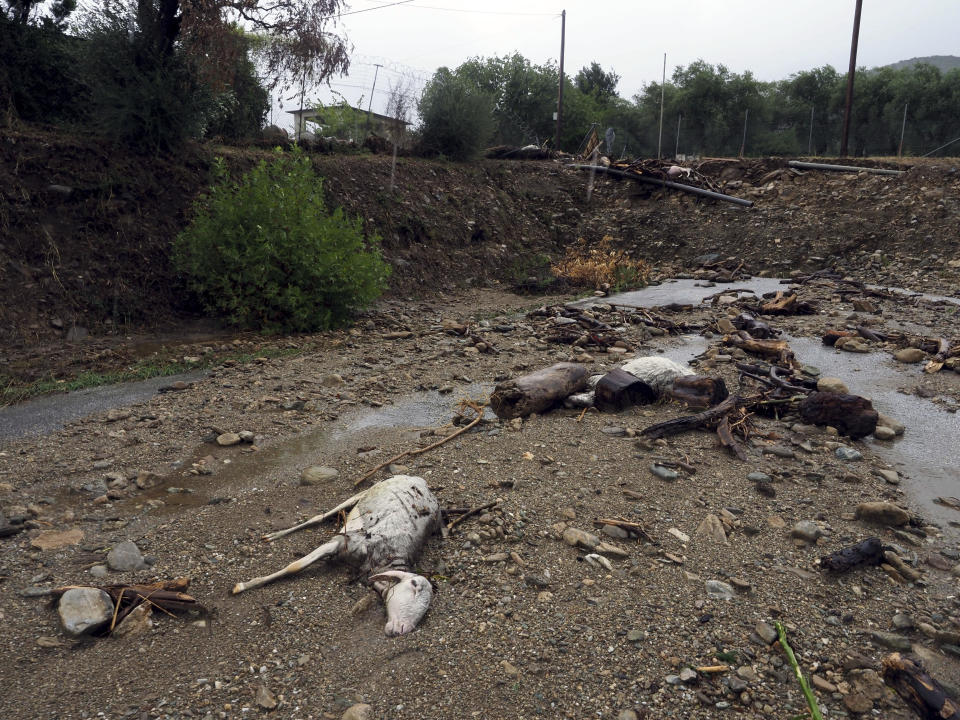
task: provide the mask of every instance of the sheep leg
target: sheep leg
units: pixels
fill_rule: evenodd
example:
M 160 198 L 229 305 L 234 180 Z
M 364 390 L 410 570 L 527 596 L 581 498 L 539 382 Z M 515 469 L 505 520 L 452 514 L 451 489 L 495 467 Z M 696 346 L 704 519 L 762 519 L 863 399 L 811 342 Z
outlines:
M 263 540 L 269 542 L 305 528 L 320 524 L 331 517 L 336 516 L 340 511 L 345 510 L 354 506 L 367 491 L 364 491 L 353 496 L 336 507 L 322 514 L 313 517 L 297 525 L 287 529 L 267 534 L 263 536 Z
M 317 548 L 307 555 L 291 563 L 279 571 L 270 575 L 255 578 L 243 583 L 237 583 L 232 590 L 232 594 L 237 594 L 246 590 L 262 586 L 280 578 L 297 573 L 319 560 L 324 560 L 334 557 L 346 547 L 346 538 L 342 535 L 338 535 Z

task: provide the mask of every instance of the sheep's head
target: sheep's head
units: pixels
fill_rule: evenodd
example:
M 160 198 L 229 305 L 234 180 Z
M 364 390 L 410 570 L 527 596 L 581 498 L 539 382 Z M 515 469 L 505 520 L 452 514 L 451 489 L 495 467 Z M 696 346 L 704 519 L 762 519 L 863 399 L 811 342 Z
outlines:
M 370 576 L 369 581 L 381 595 L 386 606 L 387 618 L 385 633 L 389 636 L 403 635 L 412 631 L 424 616 L 432 600 L 433 591 L 430 581 L 420 575 L 398 570 L 390 570 Z

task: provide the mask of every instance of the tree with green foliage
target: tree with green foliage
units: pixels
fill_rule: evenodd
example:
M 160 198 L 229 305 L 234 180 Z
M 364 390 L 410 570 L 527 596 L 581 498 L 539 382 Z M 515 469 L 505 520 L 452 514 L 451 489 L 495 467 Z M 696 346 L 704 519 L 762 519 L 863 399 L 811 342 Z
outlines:
M 426 86 L 418 106 L 421 119 L 420 141 L 422 149 L 426 154 L 442 155 L 457 160 L 466 160 L 475 157 L 488 144 L 494 131 L 493 100 L 487 93 L 470 80 L 453 73 L 448 68 L 440 68 Z
M 207 196 L 198 201 L 191 225 L 174 241 L 174 263 L 205 307 L 239 326 L 273 332 L 305 332 L 325 329 L 346 323 L 355 312 L 370 305 L 384 290 L 391 267 L 381 258 L 378 235 L 364 236 L 362 218 L 349 218 L 340 207 L 330 212 L 323 198 L 322 179 L 316 175 L 309 158 L 296 148 L 291 152 L 278 151 L 272 162 L 263 161 L 238 181 L 233 181 L 222 159 L 214 164 L 214 183 Z
M 211 108 L 208 112 L 204 132 L 206 137 L 218 137 L 229 140 L 242 140 L 258 137 L 270 108 L 270 94 L 260 81 L 252 56 L 256 38 L 245 33 L 238 27 L 234 27 L 236 49 L 231 59 L 232 71 L 230 66 L 223 67 L 211 78 L 208 73 L 204 79 L 215 90 Z
M 161 22 L 163 0 L 139 0 L 136 5 L 125 0 L 105 0 L 97 12 L 89 12 L 84 17 L 81 34 L 84 41 L 79 56 L 79 65 L 89 92 L 89 112 L 87 123 L 91 128 L 135 151 L 149 154 L 174 149 L 186 139 L 201 136 L 213 101 L 211 89 L 201 80 L 199 68 L 178 44 L 171 47 L 155 27 Z
M 608 72 L 603 70 L 602 66 L 596 62 L 591 62 L 590 66 L 584 66 L 577 74 L 574 79 L 574 85 L 580 93 L 593 97 L 602 104 L 608 104 L 617 98 L 616 88 L 621 77 L 612 70 Z
M 37 3 L 32 0 L 1 0 L 0 5 L 0 97 L 5 107 L 0 107 L 0 116 L 17 117 L 30 121 L 51 122 L 75 120 L 80 114 L 83 104 L 83 89 L 72 67 L 72 53 L 77 43 L 64 32 L 68 18 L 76 6 L 76 0 L 56 0 L 48 4 Z
M 492 99 L 495 130 L 492 140 L 494 144 L 523 145 L 530 143 L 540 144 L 553 136 L 555 129 L 553 114 L 556 110 L 558 70 L 553 64 L 535 65 L 518 53 L 509 56 L 471 59 L 459 66 L 453 73 L 457 78 L 473 84 Z

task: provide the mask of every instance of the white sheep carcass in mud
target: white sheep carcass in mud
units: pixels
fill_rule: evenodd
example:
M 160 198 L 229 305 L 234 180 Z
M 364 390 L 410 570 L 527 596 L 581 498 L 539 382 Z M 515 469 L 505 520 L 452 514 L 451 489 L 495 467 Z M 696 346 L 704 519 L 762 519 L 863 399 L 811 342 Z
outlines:
M 367 580 L 384 600 L 387 616 L 386 635 L 402 635 L 413 630 L 425 614 L 431 602 L 433 591 L 429 580 L 410 571 L 426 542 L 441 526 L 440 505 L 421 477 L 398 475 L 387 479 L 352 497 L 331 510 L 291 528 L 266 535 L 265 540 L 272 541 L 301 529 L 318 524 L 351 507 L 343 530 L 312 552 L 275 573 L 236 584 L 233 589 L 234 594 L 262 586 L 280 578 L 297 573 L 319 560 L 340 560 L 354 565 L 371 574 Z
M 659 356 L 646 356 L 627 361 L 619 368 L 634 376 L 652 388 L 658 398 L 670 389 L 673 382 L 677 377 L 694 374 L 690 368 L 667 358 Z

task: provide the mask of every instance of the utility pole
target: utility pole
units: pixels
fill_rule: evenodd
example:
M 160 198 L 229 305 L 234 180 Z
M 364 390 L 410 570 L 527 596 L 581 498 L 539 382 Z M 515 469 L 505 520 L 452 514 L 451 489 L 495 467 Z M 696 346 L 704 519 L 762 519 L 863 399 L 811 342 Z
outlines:
M 902 150 L 905 130 L 905 126 L 907 114 L 908 103 L 905 103 L 902 125 L 900 141 L 898 149 L 898 158 L 902 157 Z
M 383 66 L 378 63 L 375 66 L 375 75 L 373 81 L 370 98 L 368 106 L 367 129 L 366 127 L 367 133 L 370 133 L 372 113 L 372 105 L 379 68 Z
M 749 114 L 749 108 L 747 108 L 745 112 L 745 118 L 744 125 L 743 138 L 740 153 L 741 158 L 744 156 L 747 131 L 747 126 Z
M 678 155 L 680 129 L 682 118 L 682 113 L 678 114 L 677 130 L 676 135 L 675 150 L 674 159 L 676 159 Z
M 667 54 L 664 52 L 663 73 L 661 87 L 661 99 L 660 118 L 658 140 L 658 151 L 657 156 L 659 161 L 661 157 L 662 134 L 663 128 L 664 100 L 665 80 L 665 72 L 666 68 Z
M 561 41 L 559 71 L 558 96 L 556 119 L 555 149 L 559 151 L 560 145 L 563 105 L 564 65 L 565 35 L 565 9 L 561 14 Z
M 846 103 L 840 150 L 841 157 L 847 156 L 849 131 L 853 99 L 854 81 L 862 5 L 862 0 L 856 0 L 855 15 L 851 45 L 850 62 L 848 72 L 846 95 Z
M 812 156 L 812 136 L 813 132 L 814 110 L 814 106 L 811 106 L 810 122 L 808 144 L 808 156 Z

